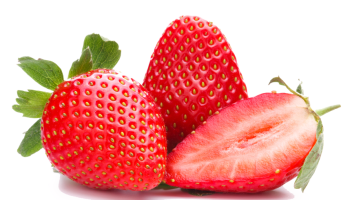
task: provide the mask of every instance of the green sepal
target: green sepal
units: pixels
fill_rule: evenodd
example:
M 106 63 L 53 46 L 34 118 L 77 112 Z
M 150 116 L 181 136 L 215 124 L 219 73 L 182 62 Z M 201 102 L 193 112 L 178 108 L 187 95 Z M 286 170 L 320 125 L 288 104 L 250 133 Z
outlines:
M 55 167 L 55 166 L 51 164 L 52 169 L 54 173 L 60 173 Z
M 107 39 L 102 37 L 98 34 L 92 34 L 87 36 L 86 36 L 84 41 L 83 50 L 89 46 L 92 54 L 92 57 L 93 65 L 92 69 L 98 69 L 102 68 L 107 69 L 113 69 L 119 60 L 121 55 L 121 50 L 119 50 L 119 45 L 114 41 L 110 41 Z
M 198 190 L 192 189 L 183 189 L 182 187 L 181 191 L 185 192 L 191 195 L 198 196 L 206 196 L 215 194 L 215 192 L 211 191 Z
M 305 97 L 304 95 L 293 90 L 278 76 L 279 77 L 275 77 L 270 80 L 269 84 L 273 83 L 274 82 L 280 83 L 279 84 L 284 86 L 293 94 L 303 99 L 304 101 L 310 109 L 311 111 L 310 104 L 308 97 Z M 315 117 L 315 119 L 319 118 L 317 114 L 314 111 L 313 113 Z
M 315 112 L 316 112 L 318 116 L 322 116 L 327 113 L 331 111 L 341 107 L 341 105 L 337 104 L 339 105 L 334 105 L 321 109 L 316 110 Z
M 51 95 L 51 93 L 33 90 L 28 90 L 28 92 L 19 90 L 18 89 L 17 94 L 19 98 L 15 99 L 18 104 L 19 105 L 13 105 L 12 107 L 16 112 L 23 113 L 23 117 L 34 118 L 41 118 L 44 108 L 47 102 Z
M 304 191 L 315 171 L 319 162 L 322 152 L 324 143 L 323 126 L 321 119 L 320 119 L 318 123 L 316 135 L 316 139 L 317 139 L 316 143 L 311 150 L 306 158 L 294 184 L 294 188 L 296 189 L 300 189 L 300 187 L 303 193 Z
M 41 119 L 39 119 L 33 124 L 25 134 L 24 138 L 21 143 L 17 151 L 20 154 L 24 157 L 27 157 L 35 153 L 41 149 L 42 148 L 41 137 L 41 128 L 40 130 L 41 123 Z
M 299 189 L 301 188 L 303 192 L 308 184 L 316 169 L 320 159 L 322 153 L 324 141 L 323 134 L 323 125 L 320 116 L 331 111 L 340 107 L 340 105 L 331 106 L 320 110 L 315 112 L 311 109 L 310 105 L 309 98 L 304 96 L 302 90 L 302 88 L 300 93 L 298 93 L 293 90 L 279 77 L 276 77 L 271 80 L 269 84 L 276 82 L 280 84 L 285 86 L 291 93 L 298 96 L 304 100 L 307 105 L 308 111 L 313 115 L 316 122 L 318 123 L 316 131 L 316 140 L 317 140 L 315 144 L 307 156 L 300 171 L 296 180 L 294 184 L 295 189 Z
M 304 90 L 302 88 L 302 81 L 298 86 L 296 90 L 296 92 L 297 92 L 302 95 L 304 95 Z
M 162 182 L 156 187 L 152 189 L 155 190 L 166 190 L 177 189 L 178 187 L 171 186 L 163 182 Z
M 19 60 L 20 64 L 18 64 L 30 77 L 42 86 L 46 88 L 51 90 L 55 90 L 58 84 L 62 83 L 64 81 L 62 72 L 60 68 L 53 62 L 46 60 L 40 59 L 36 60 L 30 57 L 21 57 L 23 58 L 19 58 Z
M 93 65 L 92 62 L 92 55 L 89 47 L 87 47 L 87 48 L 83 50 L 80 59 L 73 62 L 69 72 L 68 78 L 72 78 L 73 77 L 87 72 L 91 70 Z
M 298 93 L 290 88 L 280 77 L 275 77 L 271 79 L 269 83 L 270 84 L 274 82 L 276 82 L 280 84 L 281 85 L 285 86 L 289 91 L 295 95 L 299 96 L 301 98 L 305 101 L 307 98 L 308 97 L 304 97 L 301 93 Z M 306 103 L 309 105 L 308 101 L 308 99 Z

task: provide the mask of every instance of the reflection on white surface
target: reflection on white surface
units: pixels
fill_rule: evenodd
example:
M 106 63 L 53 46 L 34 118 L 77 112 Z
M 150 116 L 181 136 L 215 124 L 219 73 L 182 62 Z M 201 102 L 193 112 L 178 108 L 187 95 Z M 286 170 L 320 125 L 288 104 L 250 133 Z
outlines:
M 120 199 L 125 200 L 136 200 L 140 199 L 144 200 L 171 199 L 180 199 L 184 200 L 191 199 L 247 199 L 251 200 L 270 199 L 308 199 L 306 194 L 302 194 L 299 190 L 294 190 L 292 183 L 288 183 L 288 184 L 278 189 L 271 191 L 255 194 L 236 194 L 232 193 L 222 194 L 216 194 L 208 196 L 199 197 L 193 196 L 183 192 L 179 189 L 169 190 L 155 190 L 143 192 L 122 191 L 118 190 L 114 190 L 104 191 L 92 189 L 78 184 L 59 174 L 55 174 L 55 180 L 57 184 L 55 192 L 55 197 L 58 199 L 63 199 L 67 200 L 74 199 L 82 199 L 87 200 L 91 199 L 112 200 Z

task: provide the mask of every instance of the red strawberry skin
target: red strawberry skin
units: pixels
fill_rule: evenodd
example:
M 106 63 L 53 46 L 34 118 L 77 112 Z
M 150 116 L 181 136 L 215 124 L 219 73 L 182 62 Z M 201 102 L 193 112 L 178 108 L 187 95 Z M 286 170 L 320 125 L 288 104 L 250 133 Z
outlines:
M 189 134 L 215 112 L 239 100 L 247 98 L 247 90 L 238 67 L 236 58 L 229 45 L 226 39 L 218 27 L 199 17 L 185 16 L 172 22 L 165 31 L 156 46 L 149 65 L 143 84 L 145 88 L 149 90 L 161 110 L 167 130 L 168 150 L 172 149 Z
M 166 139 L 164 123 L 160 113 L 152 98 L 140 84 L 133 80 L 112 70 L 94 70 L 59 84 L 46 105 L 42 118 L 41 134 L 43 146 L 50 161 L 57 170 L 74 181 L 89 187 L 101 189 L 110 189 L 133 190 L 137 191 L 148 190 L 158 185 L 163 178 L 165 172 L 166 150 Z
M 197 128 L 195 132 L 186 138 L 168 155 L 167 168 L 165 179 L 167 184 L 183 188 L 223 192 L 254 193 L 275 189 L 297 176 L 303 164 L 306 157 L 316 142 L 316 133 L 317 123 L 303 100 L 295 95 L 283 93 L 279 94 L 267 93 L 238 102 L 224 109 L 220 113 L 209 118 L 205 124 Z

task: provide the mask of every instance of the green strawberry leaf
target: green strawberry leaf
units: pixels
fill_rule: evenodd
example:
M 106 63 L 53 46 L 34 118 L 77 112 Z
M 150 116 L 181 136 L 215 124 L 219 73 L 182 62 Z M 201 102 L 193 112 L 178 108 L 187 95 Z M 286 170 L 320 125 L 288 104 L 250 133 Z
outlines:
M 302 81 L 298 86 L 296 90 L 296 92 L 297 92 L 302 95 L 304 95 L 304 92 L 301 85 L 302 85 Z
M 119 50 L 119 45 L 114 41 L 110 41 L 107 39 L 102 37 L 98 34 L 93 34 L 86 36 L 86 37 L 84 41 L 83 50 L 89 46 L 92 54 L 92 57 L 93 65 L 92 69 L 97 69 L 102 68 L 109 69 L 113 69 L 119 60 L 121 55 L 121 50 Z
M 33 124 L 25 134 L 25 136 L 20 145 L 17 151 L 20 154 L 24 157 L 27 157 L 35 153 L 41 149 L 42 148 L 41 137 L 41 128 L 40 130 L 41 123 L 41 119 L 39 119 Z
M 193 189 L 183 189 L 182 187 L 181 191 L 185 192 L 191 195 L 198 196 L 206 196 L 211 195 L 216 193 L 212 191 L 197 190 Z
M 44 108 L 47 102 L 51 95 L 51 93 L 43 92 L 42 91 L 28 90 L 28 92 L 19 90 L 18 89 L 17 94 L 19 98 L 15 99 L 18 104 L 19 105 L 13 105 L 13 110 L 17 111 L 15 112 L 23 113 L 23 117 L 34 118 L 41 118 Z
M 19 58 L 19 60 L 20 64 L 18 64 L 26 73 L 38 83 L 44 87 L 51 90 L 55 90 L 58 84 L 62 83 L 64 81 L 62 72 L 60 68 L 53 62 L 46 60 L 40 59 L 36 60 L 30 57 L 21 57 L 23 58 Z
M 315 171 L 319 162 L 322 152 L 324 143 L 323 126 L 321 119 L 320 119 L 318 123 L 316 135 L 317 141 L 316 143 L 306 158 L 294 184 L 294 188 L 296 189 L 300 189 L 300 187 L 303 193 L 304 191 Z
M 92 55 L 89 47 L 87 47 L 87 48 L 83 50 L 82 54 L 79 60 L 74 61 L 69 72 L 68 78 L 72 78 L 73 77 L 87 72 L 91 70 L 93 65 L 92 62 Z
M 166 190 L 177 189 L 178 187 L 171 186 L 163 182 L 162 182 L 156 187 L 152 189 L 155 190 Z

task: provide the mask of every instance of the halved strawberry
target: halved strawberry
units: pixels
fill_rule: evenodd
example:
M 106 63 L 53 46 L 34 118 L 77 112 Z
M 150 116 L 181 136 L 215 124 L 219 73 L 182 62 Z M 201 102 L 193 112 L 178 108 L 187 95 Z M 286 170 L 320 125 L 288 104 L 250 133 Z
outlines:
M 212 117 L 203 125 L 197 128 L 194 134 L 184 139 L 168 157 L 167 164 L 166 183 L 173 186 L 192 189 L 228 192 L 248 192 L 252 193 L 275 189 L 297 176 L 304 162 L 306 176 L 302 172 L 297 181 L 296 187 L 304 189 L 315 170 L 322 150 L 322 124 L 319 115 L 312 111 L 307 98 L 293 91 L 294 94 L 278 93 L 266 93 L 236 103 L 222 110 L 219 114 Z M 276 78 L 272 80 L 285 84 L 281 79 Z M 325 110 L 329 111 L 338 107 L 332 107 Z M 311 158 L 305 160 L 308 154 Z
M 170 24 L 158 42 L 151 59 L 143 84 L 149 91 L 160 108 L 167 128 L 168 150 L 172 149 L 189 134 L 193 131 L 209 117 L 219 110 L 239 100 L 247 98 L 247 89 L 237 64 L 236 58 L 230 46 L 225 37 L 218 27 L 207 21 L 198 17 L 190 16 L 183 16 Z

